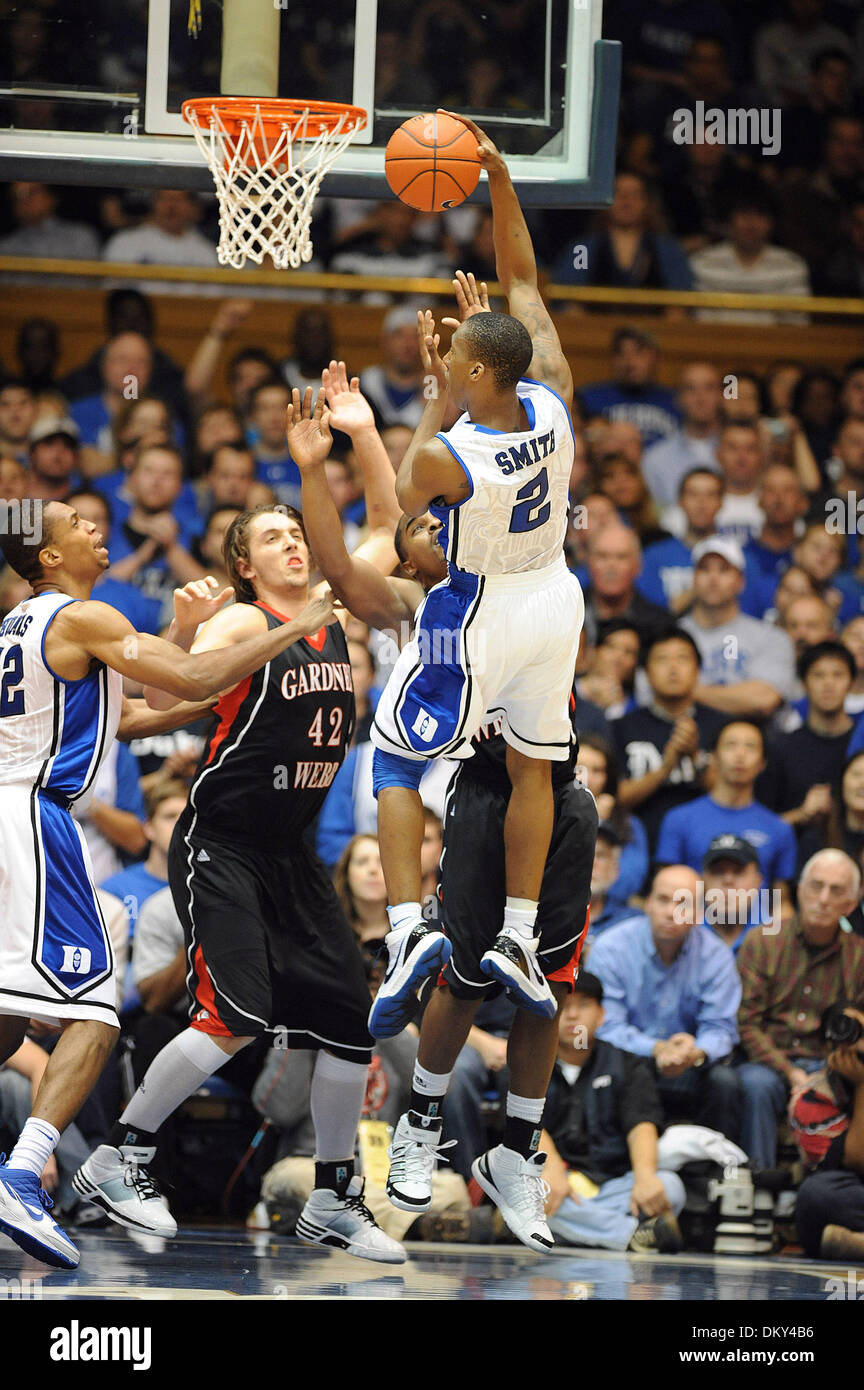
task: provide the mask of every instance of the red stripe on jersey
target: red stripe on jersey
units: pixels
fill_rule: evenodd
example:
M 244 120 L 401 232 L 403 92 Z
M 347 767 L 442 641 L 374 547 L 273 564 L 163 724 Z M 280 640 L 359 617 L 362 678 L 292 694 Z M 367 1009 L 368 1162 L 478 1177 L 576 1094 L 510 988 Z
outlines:
M 327 626 L 320 629 L 314 636 L 308 636 L 303 639 L 307 642 L 316 650 L 320 652 L 325 644 L 327 635 Z M 265 610 L 284 622 L 294 621 L 261 600 L 257 600 L 255 605 Z
M 571 690 L 569 698 L 569 709 L 571 713 L 575 711 L 576 705 L 575 696 L 573 691 Z
M 227 736 L 240 707 L 248 694 L 252 677 L 249 675 L 230 692 L 219 700 L 214 707 L 214 713 L 218 716 L 220 723 L 212 738 L 205 766 L 210 764 L 219 748 Z
M 191 1027 L 208 1034 L 226 1037 L 234 1036 L 219 1017 L 213 985 L 201 949 L 198 945 L 194 955 L 194 967 L 196 978 L 195 999 L 200 1008 L 191 1021 Z

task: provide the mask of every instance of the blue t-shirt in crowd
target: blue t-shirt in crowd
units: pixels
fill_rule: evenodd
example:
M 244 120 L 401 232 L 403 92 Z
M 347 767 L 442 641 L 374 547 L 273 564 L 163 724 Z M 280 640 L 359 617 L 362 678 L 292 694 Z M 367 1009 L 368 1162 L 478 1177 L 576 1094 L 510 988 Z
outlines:
M 754 537 L 750 537 L 743 546 L 744 553 L 747 563 L 748 573 L 755 572 L 759 577 L 776 583 L 793 562 L 792 550 L 777 551 L 767 548 Z
M 630 839 L 622 846 L 618 877 L 610 888 L 608 896 L 614 903 L 624 906 L 630 897 L 641 892 L 649 867 L 650 860 L 647 836 L 644 827 L 636 815 L 631 814 L 628 818 L 629 823 Z
M 647 547 L 644 553 L 641 573 L 636 581 L 636 587 L 646 598 L 671 610 L 672 601 L 692 589 L 693 579 L 692 551 L 679 537 L 670 537 Z M 744 589 L 740 597 L 741 611 L 761 619 L 770 603 L 777 577 L 766 578 L 754 563 L 748 561 Z
M 110 574 L 97 581 L 91 595 L 92 599 L 104 602 L 123 614 L 137 631 L 154 635 L 159 635 L 162 606 L 161 602 L 147 597 L 133 584 L 113 578 Z
M 649 600 L 665 608 L 670 608 L 673 601 L 693 587 L 693 566 L 690 548 L 679 538 L 671 536 L 665 540 L 657 542 L 647 547 L 644 553 L 641 573 L 636 581 L 636 588 Z
M 258 480 L 268 486 L 275 492 L 280 503 L 300 509 L 301 505 L 301 489 L 302 483 L 300 471 L 289 453 L 277 460 L 256 460 L 256 475 Z
M 793 829 L 777 815 L 755 800 L 747 807 L 733 808 L 720 805 L 707 795 L 668 811 L 661 823 L 655 856 L 657 862 L 669 864 L 685 864 L 701 874 L 704 856 L 712 840 L 719 835 L 731 834 L 747 840 L 756 849 L 765 886 L 770 887 L 776 880 L 789 881 L 794 878 L 797 860 L 797 845 Z
M 126 521 L 134 506 L 134 499 L 127 493 L 125 485 L 129 476 L 124 470 L 118 470 L 94 480 L 93 485 L 107 500 L 111 511 L 112 525 L 115 531 Z M 171 511 L 182 531 L 189 537 L 198 536 L 203 532 L 206 519 L 199 513 L 197 495 L 192 483 L 185 481 Z
M 100 886 L 123 901 L 126 908 L 129 921 L 130 958 L 125 977 L 122 1010 L 126 1012 L 140 1003 L 132 971 L 131 948 L 141 907 L 153 895 L 167 886 L 167 881 L 152 874 L 143 861 L 131 865 L 106 879 Z
M 681 416 L 675 393 L 667 388 L 650 383 L 643 386 L 630 387 L 613 382 L 595 383 L 579 389 L 578 394 L 588 415 L 600 415 L 612 421 L 625 421 L 633 424 L 640 430 L 644 448 L 678 430 Z

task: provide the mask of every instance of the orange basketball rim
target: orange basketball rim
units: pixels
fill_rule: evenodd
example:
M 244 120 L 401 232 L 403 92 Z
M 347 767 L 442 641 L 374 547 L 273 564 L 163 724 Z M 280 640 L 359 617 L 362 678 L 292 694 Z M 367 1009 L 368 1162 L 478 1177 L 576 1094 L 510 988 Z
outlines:
M 260 265 L 270 258 L 277 269 L 297 268 L 313 256 L 309 233 L 313 205 L 323 176 L 347 146 L 354 134 L 366 125 L 367 115 L 363 108 L 343 103 L 303 100 L 221 96 L 186 101 L 181 109 L 213 174 L 220 211 L 220 236 L 218 253 L 219 263 L 241 269 L 248 259 Z

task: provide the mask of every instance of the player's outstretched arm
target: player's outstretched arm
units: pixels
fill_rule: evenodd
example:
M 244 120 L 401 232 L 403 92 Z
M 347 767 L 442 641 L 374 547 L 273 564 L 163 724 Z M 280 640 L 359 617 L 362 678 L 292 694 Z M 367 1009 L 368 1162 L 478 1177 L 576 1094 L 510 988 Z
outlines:
M 217 650 L 188 654 L 161 638 L 139 633 L 118 611 L 101 602 L 92 600 L 69 605 L 58 613 L 46 637 L 46 656 L 53 670 L 68 680 L 82 677 L 93 658 L 145 686 L 155 686 L 183 700 L 203 701 L 247 677 L 293 643 L 334 621 L 333 596 L 325 592 L 315 596 L 296 619 L 277 628 Z
M 569 403 L 573 390 L 572 376 L 552 319 L 539 293 L 536 261 L 530 235 L 504 159 L 490 138 L 470 119 L 457 113 L 448 112 L 471 130 L 478 139 L 478 157 L 489 178 L 497 277 L 507 298 L 510 313 L 524 324 L 530 335 L 535 349 L 529 373 L 532 377 L 549 385 Z
M 174 617 L 163 635 L 165 640 L 187 653 L 191 650 L 197 634 L 217 613 L 230 614 L 235 623 L 234 637 L 255 635 L 256 627 L 244 629 L 235 620 L 248 606 L 233 605 L 229 610 L 223 606 L 235 595 L 232 587 L 226 587 L 220 591 L 218 581 L 212 576 L 206 576 L 202 579 L 193 580 L 175 590 L 173 595 Z M 148 685 L 144 690 L 145 704 L 153 711 L 166 711 L 176 708 L 178 701 L 174 695 Z
M 414 613 L 423 591 L 406 581 L 392 581 L 365 560 L 349 553 L 345 545 L 341 521 L 328 486 L 324 464 L 327 456 L 321 441 L 322 431 L 301 426 L 314 424 L 316 414 L 327 425 L 329 414 L 324 407 L 324 389 L 313 403 L 309 389 L 301 406 L 298 391 L 288 408 L 287 434 L 292 456 L 301 472 L 303 516 L 311 551 L 325 580 L 348 610 L 363 621 L 379 627 L 397 626 L 403 621 L 412 622 Z M 407 596 L 403 590 L 417 588 L 418 592 Z M 387 459 L 387 467 L 392 479 L 392 469 Z
M 418 336 L 426 390 L 427 402 L 422 416 L 396 476 L 396 495 L 400 507 L 405 514 L 414 517 L 426 511 L 431 501 L 440 495 L 449 505 L 463 501 L 469 489 L 464 471 L 445 445 L 435 437 L 444 422 L 448 388 L 447 368 L 438 351 L 440 340 L 431 311 L 418 311 Z
M 170 709 L 164 710 L 151 708 L 145 699 L 123 697 L 120 722 L 116 737 L 122 742 L 130 742 L 135 739 L 149 737 L 181 728 L 211 714 L 214 702 L 213 698 L 197 702 L 182 701 L 173 703 Z
M 396 496 L 393 468 L 375 424 L 374 414 L 360 388 L 359 377 L 348 378 L 345 362 L 333 360 L 321 375 L 329 413 L 330 427 L 348 434 L 362 470 L 367 522 L 370 529 L 387 528 L 392 534 L 402 514 Z

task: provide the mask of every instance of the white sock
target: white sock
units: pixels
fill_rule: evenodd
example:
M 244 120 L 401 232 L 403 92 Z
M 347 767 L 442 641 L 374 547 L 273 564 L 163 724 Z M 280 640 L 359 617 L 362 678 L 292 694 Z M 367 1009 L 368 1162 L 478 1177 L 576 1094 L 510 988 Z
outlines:
M 523 939 L 533 939 L 534 931 L 538 908 L 538 902 L 524 899 L 507 897 L 505 906 L 504 921 L 504 927 L 515 930 Z
M 229 1060 L 229 1055 L 208 1035 L 195 1029 L 187 1028 L 163 1048 L 150 1065 L 140 1085 L 120 1117 L 120 1122 L 154 1134 L 173 1111 L 223 1065 Z
M 320 1050 L 313 1073 L 311 1092 L 311 1112 L 316 1138 L 316 1160 L 320 1162 L 333 1162 L 353 1157 L 358 1125 L 364 1102 L 368 1077 L 368 1064 L 347 1061 Z
M 423 920 L 422 906 L 419 902 L 404 902 L 387 908 L 387 912 L 390 922 L 391 930 L 395 932 L 409 925 Z
M 60 1132 L 46 1120 L 29 1117 L 8 1160 L 8 1167 L 18 1169 L 26 1169 L 39 1179 L 60 1138 Z
M 539 1127 L 541 1123 L 546 1102 L 544 1098 L 530 1098 L 520 1096 L 508 1091 L 506 1098 L 506 1115 L 532 1122 Z
M 411 1113 L 421 1120 L 424 1128 L 430 1128 L 429 1121 L 434 1120 L 440 1126 L 441 1108 L 452 1078 L 452 1071 L 444 1074 L 433 1073 L 425 1069 L 419 1062 L 415 1061 L 412 1083 L 412 1098 Z M 424 1097 L 423 1103 L 415 1098 L 419 1096 Z M 416 1125 L 416 1120 L 411 1123 Z
M 452 1071 L 442 1074 L 433 1073 L 425 1069 L 419 1062 L 415 1060 L 412 1085 L 414 1090 L 434 1097 L 446 1095 L 452 1075 Z

